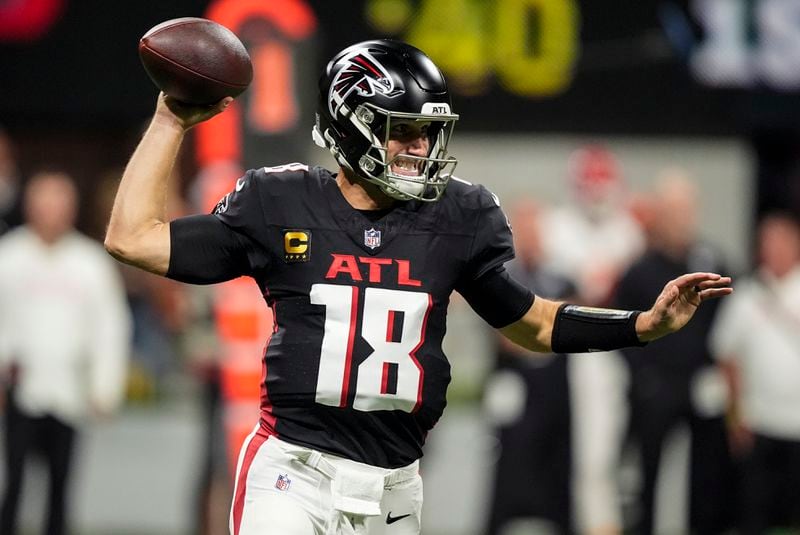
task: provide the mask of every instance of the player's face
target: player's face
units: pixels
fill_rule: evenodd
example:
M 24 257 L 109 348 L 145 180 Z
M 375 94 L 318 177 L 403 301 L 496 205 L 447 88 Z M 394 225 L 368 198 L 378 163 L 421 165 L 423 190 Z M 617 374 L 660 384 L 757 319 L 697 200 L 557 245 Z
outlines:
M 413 121 L 397 121 L 391 127 L 387 144 L 387 161 L 392 162 L 391 171 L 395 174 L 403 176 L 415 177 L 420 175 L 424 172 L 422 168 L 423 162 L 417 159 L 402 157 L 406 155 L 424 157 L 428 155 L 430 144 L 428 136 L 428 129 L 431 122 Z

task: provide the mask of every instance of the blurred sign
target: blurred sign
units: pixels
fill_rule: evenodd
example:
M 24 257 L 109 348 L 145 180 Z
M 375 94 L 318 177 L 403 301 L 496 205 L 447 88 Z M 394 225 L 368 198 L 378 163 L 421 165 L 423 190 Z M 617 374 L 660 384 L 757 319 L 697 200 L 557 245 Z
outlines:
M 761 86 L 778 91 L 800 91 L 800 0 L 692 0 L 691 13 L 703 31 L 703 37 L 690 49 L 690 60 L 693 74 L 700 81 L 711 86 L 749 88 Z M 672 24 L 681 25 L 680 19 L 672 18 Z
M 376 30 L 406 40 L 428 53 L 444 72 L 457 92 L 466 95 L 485 95 L 493 78 L 510 93 L 525 97 L 545 97 L 563 93 L 571 84 L 580 49 L 580 27 L 579 8 L 576 0 L 497 0 L 493 2 L 476 2 L 472 0 L 422 0 L 412 7 L 412 2 L 401 0 L 369 0 L 365 7 L 365 19 Z
M 258 167 L 266 161 L 273 162 L 300 161 L 305 159 L 316 107 L 317 53 L 320 46 L 317 38 L 318 22 L 307 0 L 272 0 L 268 3 L 238 0 L 212 0 L 203 15 L 233 30 L 242 40 L 249 52 L 254 68 L 254 77 L 251 86 L 235 103 L 233 108 L 197 128 L 198 164 L 202 167 L 221 161 L 234 161 L 243 165 L 245 169 Z
M 316 78 L 330 56 L 354 41 L 378 37 L 402 38 L 425 50 L 445 72 L 453 89 L 455 110 L 462 115 L 458 130 L 642 134 L 743 134 L 756 125 L 800 125 L 800 0 L 639 0 L 635 2 L 576 0 L 355 0 L 348 2 L 305 0 L 309 15 L 298 14 L 294 2 L 179 0 L 155 4 L 133 0 L 66 2 L 62 16 L 40 40 L 24 45 L 0 44 L 0 121 L 13 124 L 139 125 L 152 112 L 155 90 L 140 66 L 135 46 L 140 36 L 155 23 L 179 16 L 202 16 L 214 5 L 219 18 L 231 21 L 249 46 L 258 72 L 253 87 L 240 99 L 241 117 L 254 135 L 244 139 L 244 155 L 253 150 L 251 141 L 264 151 L 265 140 L 282 137 L 288 141 L 269 146 L 296 154 L 306 147 L 316 101 Z M 268 161 L 288 161 L 297 157 L 267 157 Z M 265 12 L 256 17 L 240 16 L 254 11 Z M 125 12 L 125 24 L 119 24 L 119 12 Z

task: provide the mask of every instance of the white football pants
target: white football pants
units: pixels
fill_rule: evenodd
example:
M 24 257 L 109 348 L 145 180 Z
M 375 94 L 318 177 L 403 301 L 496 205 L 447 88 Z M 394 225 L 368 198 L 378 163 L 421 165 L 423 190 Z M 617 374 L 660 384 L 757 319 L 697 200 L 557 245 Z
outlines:
M 230 522 L 230 535 L 420 535 L 423 496 L 422 481 L 418 471 L 418 461 L 399 469 L 386 469 L 352 461 L 307 448 L 293 445 L 272 436 L 268 436 L 257 426 L 244 443 L 239 456 Z

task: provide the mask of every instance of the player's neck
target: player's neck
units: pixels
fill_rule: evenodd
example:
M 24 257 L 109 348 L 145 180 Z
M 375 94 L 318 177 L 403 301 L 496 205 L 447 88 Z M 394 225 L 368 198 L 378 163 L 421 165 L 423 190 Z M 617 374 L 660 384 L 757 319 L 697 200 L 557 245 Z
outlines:
M 340 190 L 345 199 L 354 209 L 361 210 L 377 210 L 389 208 L 395 203 L 395 200 L 383 193 L 378 186 L 360 179 L 351 176 L 340 168 L 339 172 L 336 177 L 336 180 Z

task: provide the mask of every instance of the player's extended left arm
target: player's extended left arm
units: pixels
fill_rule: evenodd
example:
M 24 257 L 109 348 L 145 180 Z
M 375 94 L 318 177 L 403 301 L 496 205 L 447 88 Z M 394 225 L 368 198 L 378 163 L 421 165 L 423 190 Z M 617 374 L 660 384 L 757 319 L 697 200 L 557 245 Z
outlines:
M 731 278 L 714 273 L 701 273 L 684 274 L 667 283 L 651 308 L 643 312 L 584 307 L 551 301 L 537 296 L 528 311 L 517 321 L 500 329 L 507 338 L 531 351 L 544 352 L 573 353 L 593 351 L 604 351 L 647 343 L 679 330 L 688 322 L 703 301 L 731 294 Z

